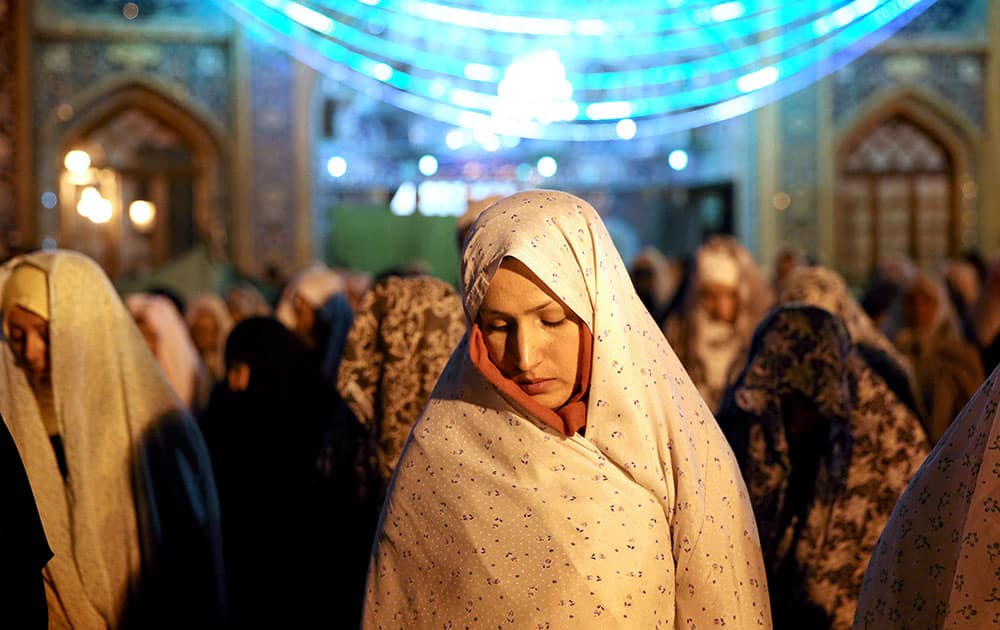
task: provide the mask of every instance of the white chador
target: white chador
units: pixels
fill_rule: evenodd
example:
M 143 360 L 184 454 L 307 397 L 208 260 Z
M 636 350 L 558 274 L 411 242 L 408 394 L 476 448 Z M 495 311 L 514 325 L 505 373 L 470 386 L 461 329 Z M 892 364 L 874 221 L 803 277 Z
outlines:
M 492 278 L 505 256 L 520 260 L 581 318 L 594 336 L 585 430 L 568 437 L 535 417 L 492 385 L 471 362 L 467 337 L 455 351 L 402 454 L 383 513 L 370 567 L 364 619 L 365 628 L 496 627 L 770 628 L 767 588 L 755 523 L 742 478 L 724 436 L 660 331 L 635 293 L 625 267 L 596 211 L 583 200 L 557 191 L 529 191 L 494 203 L 475 223 L 463 256 L 463 300 L 469 322 L 474 322 Z

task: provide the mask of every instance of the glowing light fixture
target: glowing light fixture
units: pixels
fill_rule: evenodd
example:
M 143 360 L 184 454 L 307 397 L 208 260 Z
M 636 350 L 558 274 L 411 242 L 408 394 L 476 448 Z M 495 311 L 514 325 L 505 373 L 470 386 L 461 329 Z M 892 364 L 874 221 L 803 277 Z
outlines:
M 550 156 L 544 156 L 538 160 L 536 165 L 538 172 L 542 177 L 549 178 L 556 174 L 558 167 L 557 161 Z
M 629 140 L 635 137 L 637 130 L 637 124 L 632 120 L 627 118 L 619 121 L 616 126 L 616 131 L 619 137 L 624 140 Z
M 411 182 L 404 182 L 397 190 L 390 202 L 390 209 L 393 214 L 397 216 L 406 216 L 414 214 L 417 206 L 417 188 L 415 184 Z
M 58 202 L 57 196 L 54 192 L 48 191 L 42 194 L 41 198 L 41 202 L 43 206 L 47 209 L 51 209 L 55 207 Z
M 672 150 L 668 155 L 668 164 L 670 168 L 676 171 L 682 171 L 688 166 L 689 158 L 687 152 L 681 149 Z
M 418 162 L 418 170 L 425 176 L 430 177 L 437 173 L 438 169 L 438 160 L 432 155 L 423 155 Z
M 468 144 L 469 140 L 466 131 L 458 129 L 452 129 L 445 135 L 445 143 L 449 149 L 456 150 Z
M 740 115 L 799 89 L 872 49 L 935 2 L 931 0 L 634 0 L 622 6 L 601 2 L 507 0 L 501 5 L 480 0 L 217 0 L 253 34 L 282 46 L 301 61 L 375 99 L 469 130 L 485 129 L 497 135 L 558 140 L 617 140 L 620 120 L 633 119 L 639 136 L 656 136 Z
M 136 200 L 130 203 L 128 214 L 131 221 L 140 231 L 146 231 L 152 227 L 156 214 L 155 204 L 145 200 Z
M 72 174 L 81 174 L 86 172 L 91 167 L 91 157 L 86 151 L 80 150 L 71 150 L 66 155 L 64 159 L 64 165 Z
M 339 178 L 345 175 L 347 170 L 347 162 L 342 156 L 334 156 L 327 161 L 327 170 L 330 175 L 336 178 Z

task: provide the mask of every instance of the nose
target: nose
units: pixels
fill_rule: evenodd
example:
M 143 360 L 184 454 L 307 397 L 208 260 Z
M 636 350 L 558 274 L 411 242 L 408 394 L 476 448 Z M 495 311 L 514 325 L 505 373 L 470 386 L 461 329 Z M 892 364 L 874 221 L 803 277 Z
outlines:
M 516 366 L 519 372 L 528 372 L 538 364 L 541 354 L 541 345 L 542 341 L 540 331 L 532 330 L 531 326 L 518 326 L 515 335 L 515 358 Z
M 46 360 L 47 346 L 45 342 L 40 336 L 33 334 L 29 334 L 26 339 L 24 352 L 26 362 L 33 367 L 38 366 L 44 366 Z

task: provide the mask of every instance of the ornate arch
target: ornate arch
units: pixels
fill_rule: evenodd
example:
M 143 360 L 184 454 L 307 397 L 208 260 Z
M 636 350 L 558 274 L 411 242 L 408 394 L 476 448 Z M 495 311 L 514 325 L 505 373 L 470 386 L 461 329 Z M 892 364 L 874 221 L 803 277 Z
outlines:
M 183 88 L 127 73 L 82 90 L 67 106 L 72 116 L 63 122 L 52 112 L 40 131 L 42 152 L 39 158 L 40 190 L 55 190 L 63 169 L 62 157 L 89 135 L 128 111 L 137 110 L 174 132 L 190 149 L 194 168 L 198 174 L 194 179 L 193 202 L 192 206 L 196 240 L 205 244 L 216 254 L 223 253 L 229 202 L 226 183 L 228 158 L 225 147 L 223 131 L 211 114 L 195 104 L 183 101 Z M 64 231 L 69 219 L 64 209 L 48 217 L 49 233 L 58 234 L 58 242 L 71 244 L 72 236 Z
M 835 204 L 834 227 L 837 266 L 854 282 L 860 282 L 887 250 L 880 247 L 880 199 L 890 183 L 905 190 L 902 194 L 906 199 L 908 254 L 919 257 L 924 242 L 935 238 L 935 234 L 921 225 L 933 211 L 925 209 L 936 194 L 939 215 L 947 212 L 944 253 L 953 255 L 960 248 L 965 210 L 969 203 L 968 185 L 977 169 L 977 128 L 963 115 L 934 94 L 913 87 L 892 90 L 873 98 L 835 132 L 833 145 L 835 166 L 834 193 Z M 858 173 L 849 163 L 852 152 L 871 140 L 872 136 L 894 126 L 939 148 L 944 156 L 936 172 L 878 172 Z M 857 193 L 862 179 L 866 179 L 869 192 Z M 870 230 L 870 242 L 863 240 L 859 230 Z M 870 253 L 868 269 L 861 268 L 865 253 Z M 861 197 L 867 199 L 869 210 L 859 209 Z M 866 213 L 869 218 L 862 220 L 858 215 Z M 921 197 L 921 191 L 932 191 Z M 928 244 L 927 251 L 936 249 Z

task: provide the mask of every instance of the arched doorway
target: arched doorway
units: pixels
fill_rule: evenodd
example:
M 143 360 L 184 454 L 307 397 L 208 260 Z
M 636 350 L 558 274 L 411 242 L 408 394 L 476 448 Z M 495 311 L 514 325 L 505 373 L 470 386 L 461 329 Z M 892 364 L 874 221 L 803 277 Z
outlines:
M 909 104 L 898 103 L 885 108 L 854 128 L 843 143 L 837 157 L 836 211 L 837 247 L 837 267 L 852 284 L 862 284 L 880 260 L 896 255 L 906 256 L 924 268 L 930 268 L 959 249 L 962 211 L 961 181 L 968 168 L 964 152 L 955 148 L 958 143 L 954 137 L 944 138 L 941 132 L 949 126 L 942 121 L 931 122 L 926 111 Z
M 133 84 L 117 88 L 92 101 L 93 105 L 83 110 L 61 142 L 57 160 L 60 244 L 82 251 L 99 261 L 112 277 L 142 272 L 162 265 L 200 243 L 209 244 L 223 232 L 221 195 L 223 176 L 219 147 L 212 133 L 190 112 L 152 88 Z

